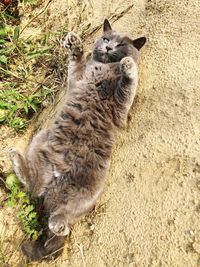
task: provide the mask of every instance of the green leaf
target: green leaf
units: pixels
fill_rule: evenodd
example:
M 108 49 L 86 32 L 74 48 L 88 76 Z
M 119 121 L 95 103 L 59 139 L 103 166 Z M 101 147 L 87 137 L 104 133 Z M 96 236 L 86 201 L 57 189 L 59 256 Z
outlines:
M 30 220 L 35 219 L 33 218 L 37 218 L 37 213 L 35 212 L 31 212 L 28 217 Z
M 37 240 L 39 236 L 39 235 L 38 231 L 34 231 L 33 236 L 32 234 L 32 239 L 35 240 Z
M 7 111 L 4 109 L 0 109 L 0 123 L 6 120 Z
M 30 205 L 25 208 L 25 212 L 27 215 L 34 210 L 34 209 L 33 205 Z
M 20 184 L 19 180 L 15 174 L 9 174 L 6 178 L 6 185 L 8 189 L 12 189 L 14 187 L 18 188 Z
M 27 205 L 28 204 L 29 206 L 30 202 L 30 201 L 27 195 L 25 196 L 27 197 L 24 197 L 22 202 L 24 203 L 23 206 L 24 209 Z
M 37 2 L 37 0 L 20 0 L 20 2 L 23 2 L 25 4 L 35 5 Z
M 0 58 L 0 63 L 5 64 L 7 64 L 7 57 L 5 55 L 1 55 Z
M 23 118 L 17 117 L 9 120 L 9 125 L 10 127 L 20 129 L 25 128 L 26 124 L 25 126 L 25 120 L 21 119 Z
M 16 26 L 14 30 L 13 41 L 17 41 L 18 40 L 20 31 L 19 26 Z
M 38 106 L 35 104 L 34 103 L 30 103 L 30 106 L 36 113 L 38 109 Z
M 0 27 L 0 37 L 7 37 L 7 35 L 12 33 L 12 27 L 7 25 L 5 26 Z
M 16 200 L 14 199 L 9 199 L 8 202 L 7 202 L 9 207 L 14 207 L 16 204 Z
M 0 39 L 0 44 L 5 44 L 7 42 L 3 39 Z
M 0 37 L 6 37 L 7 35 L 6 29 L 4 28 L 0 28 Z
M 54 48 L 52 47 L 54 46 L 48 46 L 46 47 L 41 47 L 36 50 L 33 51 L 27 54 L 27 59 L 30 59 L 37 58 L 44 55 L 47 56 L 51 56 L 50 49 Z
M 28 114 L 28 108 L 26 104 L 23 106 L 23 107 L 25 111 L 26 114 Z
M 17 198 L 22 198 L 26 197 L 26 196 L 25 192 L 20 191 L 17 195 Z

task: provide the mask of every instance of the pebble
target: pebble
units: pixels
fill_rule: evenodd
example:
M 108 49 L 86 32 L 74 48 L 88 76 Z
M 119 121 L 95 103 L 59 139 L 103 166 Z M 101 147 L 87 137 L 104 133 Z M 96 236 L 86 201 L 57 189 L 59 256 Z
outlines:
M 95 229 L 95 225 L 93 224 L 90 226 L 90 230 L 93 231 Z

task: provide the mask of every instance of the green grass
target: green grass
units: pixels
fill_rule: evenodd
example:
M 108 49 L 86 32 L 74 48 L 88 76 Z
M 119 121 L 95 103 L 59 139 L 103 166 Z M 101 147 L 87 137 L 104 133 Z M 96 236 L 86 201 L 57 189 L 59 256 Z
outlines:
M 36 5 L 38 1 L 36 0 L 20 0 L 21 3 L 25 4 Z
M 23 230 L 29 238 L 31 238 L 36 241 L 40 234 L 40 232 L 42 228 L 39 222 L 39 216 L 35 210 L 35 206 L 31 203 L 31 199 L 30 195 L 24 192 L 21 188 L 20 183 L 18 179 L 14 174 L 11 174 L 7 176 L 6 181 L 6 185 L 7 187 L 10 191 L 9 195 L 8 202 L 7 202 L 9 206 L 15 208 L 16 212 L 16 215 L 20 223 Z
M 8 258 L 5 254 L 3 250 L 3 243 L 0 239 L 0 263 L 2 267 L 10 266 L 8 264 Z
M 44 100 L 51 96 L 56 92 L 55 87 L 55 81 L 63 78 L 62 71 L 63 73 L 65 62 L 61 59 L 59 63 L 57 59 L 59 40 L 62 32 L 53 34 L 49 30 L 37 36 L 29 36 L 23 37 L 17 15 L 12 13 L 12 9 L 4 8 L 0 13 L 0 124 L 6 124 L 10 127 L 17 129 L 23 129 L 26 127 L 33 115 L 39 111 Z M 24 0 L 20 3 L 33 5 L 38 1 L 28 0 Z M 52 82 L 52 76 L 55 80 Z
M 21 129 L 25 128 L 28 122 L 30 117 L 39 110 L 41 105 L 44 100 L 48 95 L 52 93 L 52 91 L 46 87 L 44 85 L 43 88 L 38 92 L 34 94 L 26 96 L 18 92 L 17 90 L 13 89 L 6 89 L 2 91 L 0 91 L 0 123 L 6 123 L 11 127 L 17 129 Z M 13 84 L 8 87 L 11 87 L 15 84 Z

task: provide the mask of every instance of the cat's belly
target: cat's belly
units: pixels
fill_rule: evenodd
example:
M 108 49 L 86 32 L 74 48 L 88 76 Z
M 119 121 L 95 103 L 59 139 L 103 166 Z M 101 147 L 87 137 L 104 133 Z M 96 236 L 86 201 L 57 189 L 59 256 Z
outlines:
M 46 135 L 46 133 L 36 136 L 30 149 L 28 154 L 31 161 L 29 161 L 29 167 L 32 171 L 32 177 L 29 178 L 32 180 L 34 190 L 36 190 L 38 195 L 42 195 L 45 187 L 55 179 L 63 179 L 64 176 L 65 183 L 72 183 L 77 180 L 84 179 L 87 185 L 89 180 L 91 184 L 96 180 L 104 180 L 106 174 L 109 167 L 112 144 L 104 140 L 99 138 L 99 142 L 91 135 L 86 136 L 77 132 L 76 142 L 71 142 L 71 138 L 62 140 L 62 145 L 59 140 L 62 136 L 51 134 Z M 42 136 L 42 143 L 38 142 Z M 38 186 L 34 187 L 36 183 Z M 44 135 L 46 139 L 44 140 Z

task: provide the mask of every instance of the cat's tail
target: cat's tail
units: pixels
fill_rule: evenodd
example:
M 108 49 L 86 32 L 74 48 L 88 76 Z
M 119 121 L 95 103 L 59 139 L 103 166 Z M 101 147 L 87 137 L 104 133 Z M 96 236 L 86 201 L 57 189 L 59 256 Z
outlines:
M 66 237 L 64 236 L 57 236 L 48 230 L 47 233 L 47 237 L 45 241 L 41 238 L 36 241 L 24 241 L 21 247 L 23 254 L 27 257 L 29 261 L 30 261 L 51 260 L 56 258 L 62 253 Z

